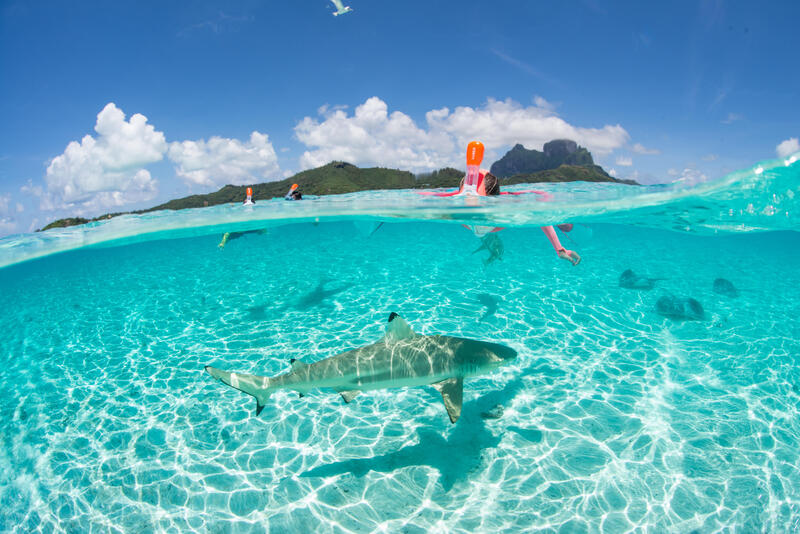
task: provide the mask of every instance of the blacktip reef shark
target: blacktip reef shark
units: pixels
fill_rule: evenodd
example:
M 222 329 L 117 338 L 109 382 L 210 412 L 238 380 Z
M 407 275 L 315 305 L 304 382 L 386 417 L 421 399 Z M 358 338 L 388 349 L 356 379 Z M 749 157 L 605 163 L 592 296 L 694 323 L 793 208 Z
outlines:
M 344 6 L 341 0 L 331 0 L 337 9 L 338 10 L 332 14 L 335 16 L 337 16 L 352 12 L 352 9 L 348 6 Z
M 326 387 L 335 389 L 347 404 L 363 391 L 388 388 L 432 385 L 441 393 L 450 421 L 455 424 L 461 414 L 464 378 L 486 373 L 513 360 L 517 355 L 515 349 L 499 344 L 443 335 L 418 335 L 397 313 L 391 313 L 385 335 L 378 342 L 333 356 L 311 364 L 292 359 L 292 371 L 272 378 L 261 376 L 230 372 L 206 366 L 205 370 L 218 380 L 255 398 L 257 402 L 256 415 L 261 413 L 269 396 L 279 389 L 290 389 L 299 392 L 301 396 L 315 388 Z

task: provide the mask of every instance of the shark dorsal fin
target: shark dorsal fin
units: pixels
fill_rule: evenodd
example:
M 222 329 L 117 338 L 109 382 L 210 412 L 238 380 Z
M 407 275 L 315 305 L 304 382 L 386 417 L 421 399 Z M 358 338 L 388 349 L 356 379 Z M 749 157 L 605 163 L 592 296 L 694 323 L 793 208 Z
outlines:
M 385 339 L 387 343 L 395 342 L 404 339 L 410 338 L 416 335 L 415 333 L 405 320 L 396 313 L 392 312 L 389 317 L 388 321 L 389 323 L 386 330 Z
M 290 361 L 292 371 L 296 371 L 308 365 L 299 360 L 292 358 Z
M 454 377 L 432 384 L 442 395 L 443 401 L 452 424 L 458 420 L 461 413 L 463 394 L 463 377 Z

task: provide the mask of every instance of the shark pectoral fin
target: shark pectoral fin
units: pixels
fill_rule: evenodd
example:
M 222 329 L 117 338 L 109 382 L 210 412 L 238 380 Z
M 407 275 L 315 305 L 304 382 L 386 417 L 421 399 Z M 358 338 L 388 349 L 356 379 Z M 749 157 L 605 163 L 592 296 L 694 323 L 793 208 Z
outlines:
M 463 378 L 459 377 L 457 378 L 453 377 L 432 385 L 441 393 L 445 407 L 452 423 L 456 422 L 461 414 L 463 394 Z
M 362 392 L 359 390 L 348 390 L 346 391 L 339 391 L 340 394 L 345 402 L 345 403 L 349 403 L 350 402 L 357 396 Z
M 400 340 L 412 337 L 416 335 L 415 333 L 405 320 L 393 311 L 388 318 L 389 325 L 387 326 L 386 333 L 384 338 L 387 343 L 391 343 Z
M 256 416 L 260 415 L 271 392 L 269 389 L 269 378 L 261 376 L 224 371 L 207 365 L 205 369 L 211 376 L 227 385 L 254 397 L 257 401 Z

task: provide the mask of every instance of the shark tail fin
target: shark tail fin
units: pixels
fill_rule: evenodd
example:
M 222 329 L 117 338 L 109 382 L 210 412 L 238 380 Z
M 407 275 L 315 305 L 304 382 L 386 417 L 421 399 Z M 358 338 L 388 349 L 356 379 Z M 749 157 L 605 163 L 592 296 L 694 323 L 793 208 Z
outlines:
M 206 365 L 205 369 L 211 376 L 227 385 L 252 396 L 256 399 L 257 403 L 256 412 L 257 417 L 261 413 L 268 398 L 271 393 L 270 386 L 270 379 L 266 377 L 225 371 Z

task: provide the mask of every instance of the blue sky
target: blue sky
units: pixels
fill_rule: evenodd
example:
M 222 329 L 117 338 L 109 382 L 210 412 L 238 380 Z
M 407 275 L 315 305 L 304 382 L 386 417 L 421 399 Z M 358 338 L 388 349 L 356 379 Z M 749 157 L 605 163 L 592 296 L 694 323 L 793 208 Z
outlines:
M 466 140 L 477 138 L 486 142 L 488 164 L 517 142 L 538 150 L 547 139 L 569 136 L 589 148 L 606 170 L 647 183 L 668 182 L 684 176 L 709 178 L 796 150 L 800 127 L 797 21 L 800 17 L 799 2 L 678 1 L 669 3 L 580 1 L 556 2 L 513 1 L 473 2 L 349 0 L 353 13 L 333 18 L 333 3 L 323 0 L 216 2 L 36 2 L 4 0 L 0 12 L 0 234 L 28 231 L 64 215 L 92 215 L 149 206 L 185 194 L 215 190 L 223 184 L 271 181 L 334 159 L 420 171 L 449 164 L 460 166 Z

